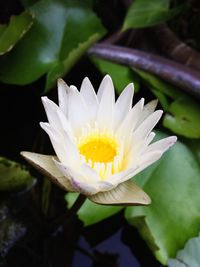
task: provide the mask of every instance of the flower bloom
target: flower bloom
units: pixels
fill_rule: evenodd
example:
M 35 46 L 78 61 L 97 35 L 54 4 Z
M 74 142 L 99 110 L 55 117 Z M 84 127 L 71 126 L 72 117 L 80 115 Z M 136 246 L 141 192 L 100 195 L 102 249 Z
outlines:
M 83 81 L 79 92 L 75 86 L 69 86 L 61 79 L 58 80 L 58 91 L 59 107 L 46 97 L 42 97 L 42 101 L 48 118 L 48 123 L 41 122 L 40 125 L 48 134 L 56 154 L 56 157 L 27 152 L 22 152 L 22 154 L 27 160 L 53 179 L 56 182 L 68 191 L 77 191 L 88 196 L 89 199 L 97 203 L 104 204 L 150 204 L 150 198 L 146 194 L 129 179 L 134 176 L 159 159 L 166 150 L 176 142 L 176 136 L 168 137 L 153 143 L 151 143 L 155 135 L 152 130 L 159 120 L 162 114 L 161 110 L 154 111 L 157 103 L 155 100 L 145 105 L 143 98 L 132 107 L 133 91 L 133 84 L 129 84 L 123 91 L 115 103 L 114 87 L 110 77 L 107 74 L 102 81 L 96 94 L 92 85 L 87 76 Z

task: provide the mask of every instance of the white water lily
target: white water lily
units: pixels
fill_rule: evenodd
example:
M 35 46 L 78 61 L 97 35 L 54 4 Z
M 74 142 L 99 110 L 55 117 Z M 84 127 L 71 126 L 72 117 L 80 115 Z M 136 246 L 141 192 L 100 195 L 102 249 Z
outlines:
M 152 130 L 159 120 L 162 114 L 161 110 L 154 111 L 158 101 L 152 101 L 145 106 L 143 98 L 132 107 L 133 91 L 133 84 L 129 84 L 123 91 L 115 103 L 114 86 L 110 77 L 107 74 L 102 81 L 96 95 L 92 85 L 87 76 L 83 81 L 79 92 L 75 86 L 67 86 L 62 79 L 58 79 L 58 89 L 59 107 L 46 97 L 42 97 L 42 101 L 48 118 L 48 123 L 40 123 L 41 127 L 46 131 L 49 136 L 57 157 L 50 156 L 27 152 L 22 152 L 22 155 L 30 162 L 65 189 L 71 191 L 76 191 L 88 196 L 89 199 L 97 203 L 104 204 L 150 204 L 150 198 L 138 187 L 129 179 L 134 176 L 159 159 L 166 150 L 176 142 L 176 136 L 168 137 L 156 142 L 151 143 L 155 135 Z

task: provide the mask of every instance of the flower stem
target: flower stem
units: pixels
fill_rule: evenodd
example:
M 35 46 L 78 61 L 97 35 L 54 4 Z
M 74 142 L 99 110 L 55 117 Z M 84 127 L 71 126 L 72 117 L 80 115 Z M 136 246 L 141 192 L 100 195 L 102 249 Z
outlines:
M 67 217 L 71 218 L 72 217 L 75 215 L 84 203 L 86 199 L 86 196 L 81 194 L 79 194 L 77 198 L 70 209 L 69 209 L 67 213 Z
M 70 209 L 64 214 L 58 218 L 53 222 L 54 227 L 53 227 L 55 232 L 55 228 L 58 229 L 58 225 L 63 225 L 63 226 L 69 223 L 74 217 L 78 211 L 84 203 L 86 199 L 86 196 L 81 194 L 80 193 Z

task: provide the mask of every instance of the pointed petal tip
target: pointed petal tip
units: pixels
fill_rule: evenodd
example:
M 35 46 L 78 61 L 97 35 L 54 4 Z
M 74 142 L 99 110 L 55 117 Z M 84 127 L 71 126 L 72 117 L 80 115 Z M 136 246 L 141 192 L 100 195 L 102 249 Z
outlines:
M 49 100 L 47 96 L 42 96 L 41 99 L 43 104 L 44 104 Z
M 106 74 L 103 79 L 107 79 L 112 80 L 111 76 L 108 74 Z
M 23 158 L 26 158 L 30 152 L 26 151 L 21 151 L 20 154 Z
M 156 107 L 158 103 L 158 99 L 155 99 L 150 102 L 155 103 L 155 105 Z
M 59 90 L 62 89 L 68 89 L 69 87 L 65 81 L 61 78 L 58 78 L 57 81 L 57 85 Z
M 177 136 L 170 136 L 169 139 L 169 145 L 170 147 L 174 145 L 177 141 Z
M 87 76 L 85 77 L 84 78 L 82 82 L 85 81 L 90 82 L 90 80 Z
M 149 195 L 147 195 L 143 190 L 143 197 L 142 198 L 143 202 L 141 201 L 142 202 L 138 205 L 142 204 L 140 205 L 150 205 L 152 202 L 151 197 L 150 199 Z
M 143 107 L 145 102 L 145 98 L 142 98 L 140 99 L 141 103 L 142 108 Z
M 57 81 L 58 84 L 66 84 L 64 80 L 62 78 L 58 78 Z
M 46 126 L 47 128 L 49 124 L 46 122 L 39 122 L 40 127 L 44 130 L 46 129 Z

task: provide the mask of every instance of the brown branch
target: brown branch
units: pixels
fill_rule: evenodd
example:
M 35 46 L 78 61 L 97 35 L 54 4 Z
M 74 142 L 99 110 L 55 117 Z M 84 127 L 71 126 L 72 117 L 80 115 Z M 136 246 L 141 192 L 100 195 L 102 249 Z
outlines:
M 164 58 L 149 53 L 134 49 L 127 48 L 119 46 L 107 44 L 97 44 L 88 50 L 89 55 L 93 55 L 98 57 L 104 59 L 125 65 L 137 68 L 151 73 L 180 88 L 187 92 L 196 96 L 200 98 L 200 73 L 187 67 L 180 64 Z
M 200 70 L 200 55 L 197 51 L 180 40 L 176 35 L 166 24 L 162 23 L 162 24 L 155 26 L 150 29 L 151 32 L 155 38 L 156 41 L 159 45 L 164 53 L 176 61 L 177 61 L 184 64 L 189 67 L 193 68 L 197 70 Z

